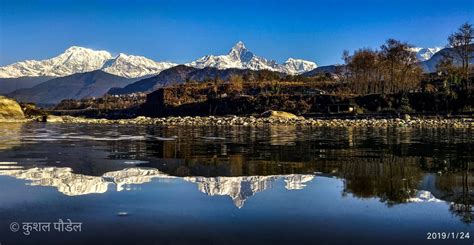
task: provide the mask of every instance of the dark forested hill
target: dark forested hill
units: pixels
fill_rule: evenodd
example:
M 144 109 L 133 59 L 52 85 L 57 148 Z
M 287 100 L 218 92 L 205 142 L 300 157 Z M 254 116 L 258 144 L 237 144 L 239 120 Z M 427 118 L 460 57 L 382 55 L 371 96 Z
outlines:
M 171 85 L 184 83 L 188 80 L 198 82 L 218 78 L 224 80 L 228 80 L 233 75 L 237 75 L 256 78 L 264 76 L 269 77 L 280 77 L 285 76 L 281 73 L 264 70 L 257 71 L 246 69 L 225 69 L 221 70 L 216 68 L 207 67 L 202 69 L 194 68 L 182 65 L 180 65 L 163 71 L 158 75 L 135 82 L 122 88 L 114 88 L 109 91 L 109 94 L 127 94 L 141 92 L 150 92 L 162 87 Z
M 30 77 L 8 78 L 0 78 L 0 94 L 5 94 L 10 93 L 16 90 L 26 88 L 30 88 L 48 80 L 52 79 L 54 77 L 40 76 L 38 77 Z
M 53 79 L 37 85 L 31 88 L 16 90 L 8 95 L 22 102 L 32 102 L 40 104 L 56 104 L 65 99 L 80 99 L 90 97 L 96 97 L 104 95 L 111 87 L 125 86 L 136 80 L 124 78 L 98 70 L 84 73 L 79 73 L 68 76 Z

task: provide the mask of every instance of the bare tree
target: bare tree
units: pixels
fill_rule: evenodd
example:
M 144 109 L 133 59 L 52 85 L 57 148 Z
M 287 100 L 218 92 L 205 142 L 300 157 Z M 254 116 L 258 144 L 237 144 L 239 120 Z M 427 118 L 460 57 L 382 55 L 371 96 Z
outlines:
M 368 49 L 360 49 L 351 55 L 345 50 L 343 54 L 343 59 L 345 60 L 347 73 L 347 80 L 350 85 L 351 90 L 356 93 L 363 94 L 379 93 L 383 94 L 390 93 L 407 92 L 419 88 L 422 72 L 421 68 L 418 64 L 415 53 L 411 51 L 413 46 L 390 38 L 382 47 L 380 51 Z
M 228 88 L 228 92 L 230 93 L 234 93 L 239 94 L 241 93 L 243 89 L 243 85 L 244 81 L 242 76 L 238 75 L 232 75 L 229 80 Z
M 444 56 L 442 60 L 436 65 L 438 75 L 442 77 L 444 80 L 444 85 L 445 87 L 449 87 L 452 85 L 458 85 L 461 81 L 463 74 L 462 68 L 456 67 L 454 64 L 453 57 L 448 56 Z
M 469 62 L 473 57 L 474 47 L 473 43 L 474 37 L 474 29 L 472 25 L 466 22 L 458 28 L 458 31 L 450 35 L 448 38 L 449 45 L 451 46 L 461 61 L 461 65 L 465 82 L 468 87 L 469 85 Z
M 415 52 L 412 51 L 413 46 L 405 42 L 401 42 L 394 39 L 389 39 L 381 46 L 380 57 L 384 83 L 383 84 L 382 92 L 387 93 L 406 92 L 418 88 L 421 80 L 422 70 L 418 63 Z
M 378 52 L 368 49 L 360 49 L 351 56 L 349 56 L 347 52 L 344 53 L 344 57 L 346 64 L 348 72 L 348 80 L 352 91 L 359 94 L 364 94 L 379 93 L 379 87 L 381 79 L 379 67 L 380 61 Z

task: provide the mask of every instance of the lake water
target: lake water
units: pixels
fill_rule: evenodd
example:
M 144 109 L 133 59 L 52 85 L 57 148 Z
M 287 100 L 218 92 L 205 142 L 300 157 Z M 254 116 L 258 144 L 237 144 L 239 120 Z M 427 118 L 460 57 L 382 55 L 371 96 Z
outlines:
M 253 128 L 249 127 L 166 127 L 140 126 L 39 124 L 0 124 L 0 241 L 1 245 L 14 244 L 275 244 L 397 244 L 403 243 L 438 244 L 474 244 L 473 216 L 474 192 L 473 161 L 474 139 L 472 130 L 460 129 L 353 129 L 278 127 Z M 462 233 L 470 232 L 470 239 L 428 240 L 431 232 Z M 70 232 L 54 230 L 52 225 L 60 220 L 81 223 L 81 231 Z M 50 231 L 32 231 L 26 236 L 23 225 L 29 222 L 51 223 Z M 19 229 L 12 231 L 12 222 L 19 224 Z

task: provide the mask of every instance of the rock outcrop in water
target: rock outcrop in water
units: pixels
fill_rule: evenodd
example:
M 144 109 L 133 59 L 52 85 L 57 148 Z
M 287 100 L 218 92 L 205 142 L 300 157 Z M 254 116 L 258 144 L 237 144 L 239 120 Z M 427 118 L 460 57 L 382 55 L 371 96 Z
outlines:
M 15 100 L 2 96 L 0 96 L 0 122 L 3 121 L 21 121 L 25 119 L 24 113 L 23 112 L 20 106 Z

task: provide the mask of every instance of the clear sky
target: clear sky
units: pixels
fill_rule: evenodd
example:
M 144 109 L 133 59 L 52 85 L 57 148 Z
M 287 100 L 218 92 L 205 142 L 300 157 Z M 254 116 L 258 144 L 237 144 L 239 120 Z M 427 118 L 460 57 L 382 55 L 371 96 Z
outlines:
M 210 1 L 206 0 L 120 1 L 81 1 L 67 0 L 45 1 L 0 0 L 0 66 L 27 59 L 42 59 L 56 56 L 70 46 L 74 45 L 144 56 L 160 61 L 188 62 L 207 54 L 224 54 L 238 41 L 242 40 L 251 51 L 258 55 L 284 62 L 288 57 L 301 58 L 314 61 L 321 65 L 325 65 L 342 62 L 340 58 L 344 49 L 353 50 L 362 47 L 378 48 L 387 38 L 393 37 L 421 47 L 446 46 L 446 37 L 464 22 L 474 23 L 474 0 L 399 0 L 386 0 L 294 1 L 222 0 Z

